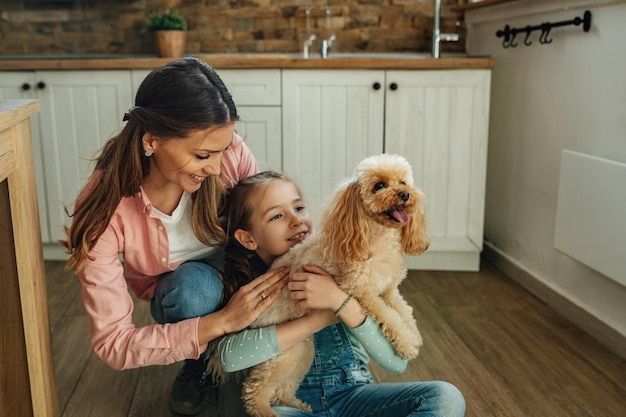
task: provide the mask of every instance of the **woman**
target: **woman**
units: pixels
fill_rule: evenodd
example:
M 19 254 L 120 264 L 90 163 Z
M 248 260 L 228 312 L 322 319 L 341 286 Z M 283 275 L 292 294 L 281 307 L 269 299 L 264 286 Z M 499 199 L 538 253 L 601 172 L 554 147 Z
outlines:
M 257 172 L 259 168 L 249 150 L 235 131 L 234 123 L 239 118 L 232 97 L 216 72 L 209 66 L 194 58 L 184 57 L 157 69 L 148 75 L 138 89 L 135 104 L 123 118 L 128 121 L 119 134 L 108 141 L 97 159 L 94 171 L 77 200 L 64 244 L 70 256 L 67 267 L 76 269 L 81 282 L 84 304 L 90 320 L 92 346 L 100 358 L 115 370 L 186 361 L 172 387 L 171 410 L 177 414 L 196 415 L 207 403 L 209 385 L 204 373 L 205 366 L 204 355 L 208 341 L 245 328 L 272 302 L 285 282 L 286 270 L 266 275 L 241 288 L 219 311 L 223 288 L 218 268 L 219 248 L 226 236 L 218 220 L 225 189 L 231 187 L 241 179 Z M 133 302 L 129 290 L 138 298 L 151 303 L 151 313 L 158 324 L 137 328 L 132 321 Z M 258 296 L 261 292 L 267 295 L 264 300 Z

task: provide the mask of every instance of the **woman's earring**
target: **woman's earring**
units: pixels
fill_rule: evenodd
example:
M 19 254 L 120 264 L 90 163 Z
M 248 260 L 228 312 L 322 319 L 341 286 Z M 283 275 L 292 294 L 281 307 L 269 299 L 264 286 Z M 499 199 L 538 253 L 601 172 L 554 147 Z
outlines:
M 146 149 L 144 153 L 146 157 L 149 157 L 153 155 L 153 151 L 148 149 L 147 151 Z

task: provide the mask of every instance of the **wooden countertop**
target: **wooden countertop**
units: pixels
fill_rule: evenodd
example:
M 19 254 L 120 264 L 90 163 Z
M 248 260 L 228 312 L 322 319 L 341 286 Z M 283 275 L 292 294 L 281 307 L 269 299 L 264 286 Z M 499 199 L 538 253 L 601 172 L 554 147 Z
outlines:
M 6 100 L 0 101 L 0 131 L 4 131 L 35 114 L 39 111 L 39 100 L 18 99 L 13 100 Z M 5 152 L 0 151 L 0 167 L 4 163 L 6 155 Z M 0 170 L 0 181 L 4 180 L 6 177 L 4 170 Z
M 469 57 L 457 55 L 435 59 L 428 54 L 412 53 L 405 54 L 397 53 L 360 53 L 330 54 L 330 58 L 324 59 L 313 57 L 305 59 L 297 54 L 254 53 L 256 54 L 199 54 L 194 56 L 218 69 L 384 69 L 405 69 L 409 70 L 430 69 L 489 69 L 493 67 L 493 59 L 489 57 Z M 171 61 L 171 58 L 159 58 L 152 56 L 119 56 L 111 55 L 75 57 L 71 56 L 52 56 L 36 57 L 0 56 L 0 70 L 102 70 L 125 69 L 152 69 Z

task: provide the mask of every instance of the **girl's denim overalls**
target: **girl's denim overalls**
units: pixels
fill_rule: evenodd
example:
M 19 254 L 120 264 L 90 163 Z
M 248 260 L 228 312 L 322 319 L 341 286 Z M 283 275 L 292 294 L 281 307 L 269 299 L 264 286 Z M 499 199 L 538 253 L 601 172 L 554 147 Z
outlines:
M 340 323 L 327 327 L 314 335 L 315 350 L 314 362 L 297 392 L 297 397 L 312 407 L 313 413 L 284 406 L 273 406 L 279 417 L 309 417 L 313 416 L 344 417 L 464 417 L 465 401 L 458 389 L 449 383 L 439 381 L 417 382 L 387 383 L 374 384 L 372 375 L 363 363 L 356 358 L 345 327 Z

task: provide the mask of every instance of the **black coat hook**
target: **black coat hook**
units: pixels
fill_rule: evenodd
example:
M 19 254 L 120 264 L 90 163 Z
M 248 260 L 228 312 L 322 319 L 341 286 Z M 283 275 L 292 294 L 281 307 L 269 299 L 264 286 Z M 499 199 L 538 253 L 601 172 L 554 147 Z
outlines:
M 539 40 L 540 44 L 547 44 L 552 43 L 552 39 L 548 37 L 550 33 L 551 27 L 549 23 L 547 24 L 543 24 L 541 29 L 542 31 L 541 36 L 540 34 Z
M 496 32 L 496 37 L 503 37 L 502 47 L 507 48 L 513 48 L 519 45 L 515 40 L 516 35 L 521 32 L 525 32 L 525 37 L 523 41 L 524 45 L 529 46 L 533 43 L 530 39 L 531 33 L 536 30 L 542 30 L 539 39 L 539 44 L 551 44 L 553 39 L 550 36 L 552 28 L 571 25 L 577 26 L 582 25 L 583 31 L 588 32 L 591 27 L 591 12 L 588 10 L 584 12 L 582 17 L 576 17 L 570 20 L 557 22 L 546 22 L 533 26 L 528 25 L 522 28 L 512 28 L 507 24 L 503 29 Z
M 532 31 L 530 26 L 526 26 L 526 28 L 524 29 L 526 33 L 526 35 L 523 42 L 525 44 L 523 45 L 530 46 L 532 43 L 533 42 L 529 39 L 532 32 Z

